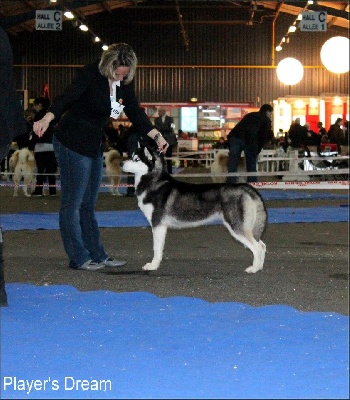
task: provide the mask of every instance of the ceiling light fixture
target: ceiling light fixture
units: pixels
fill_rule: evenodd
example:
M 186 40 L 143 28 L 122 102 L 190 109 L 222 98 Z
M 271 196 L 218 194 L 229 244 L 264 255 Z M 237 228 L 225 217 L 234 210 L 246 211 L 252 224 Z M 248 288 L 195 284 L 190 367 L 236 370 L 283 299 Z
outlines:
M 69 11 L 65 11 L 64 14 L 65 17 L 69 19 L 74 19 L 74 15 L 73 13 Z
M 289 43 L 289 34 L 292 33 L 296 32 L 297 28 L 297 24 L 302 20 L 302 13 L 308 9 L 308 6 L 314 3 L 313 1 L 307 1 L 304 7 L 300 13 L 299 13 L 294 22 L 288 29 L 287 33 L 283 37 L 277 46 L 275 47 L 276 51 L 281 51 L 282 49 L 282 43 Z
M 89 31 L 92 37 L 92 41 L 93 43 L 97 43 L 101 42 L 101 38 L 97 35 L 83 22 L 79 19 L 75 17 L 75 16 L 69 9 L 65 8 L 64 16 L 68 19 L 71 20 L 74 27 L 79 27 L 79 29 L 85 32 Z M 104 50 L 108 49 L 108 45 L 104 44 L 103 49 Z

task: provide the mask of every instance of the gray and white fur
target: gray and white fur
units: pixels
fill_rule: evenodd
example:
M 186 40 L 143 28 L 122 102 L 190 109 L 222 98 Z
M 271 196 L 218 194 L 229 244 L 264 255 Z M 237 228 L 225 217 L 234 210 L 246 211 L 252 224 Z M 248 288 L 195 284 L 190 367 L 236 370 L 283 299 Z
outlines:
M 267 213 L 265 205 L 260 195 L 255 188 L 246 183 L 230 184 L 222 183 L 194 184 L 178 181 L 167 173 L 164 157 L 146 148 L 140 148 L 131 159 L 124 162 L 123 171 L 135 174 L 135 191 L 138 201 L 138 205 L 151 225 L 153 234 L 153 247 L 154 255 L 152 261 L 143 266 L 143 270 L 149 271 L 158 269 L 162 260 L 165 241 L 168 227 L 179 229 L 200 226 L 212 221 L 221 220 L 234 238 L 252 251 L 254 257 L 252 265 L 244 270 L 248 273 L 255 273 L 263 268 L 266 250 L 266 246 L 261 238 L 267 223 Z

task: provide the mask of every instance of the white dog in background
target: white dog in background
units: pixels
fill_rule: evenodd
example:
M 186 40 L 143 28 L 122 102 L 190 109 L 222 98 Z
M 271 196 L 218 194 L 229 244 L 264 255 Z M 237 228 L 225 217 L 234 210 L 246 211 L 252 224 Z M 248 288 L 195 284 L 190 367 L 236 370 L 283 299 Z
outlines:
M 24 182 L 23 188 L 23 192 L 25 196 L 30 197 L 31 195 L 27 188 L 30 186 L 32 191 L 34 190 L 35 182 L 35 174 L 37 170 L 36 161 L 35 162 L 34 152 L 27 149 L 28 148 L 23 148 L 23 149 L 15 151 L 10 158 L 9 163 L 10 172 L 12 172 L 12 178 L 15 184 L 14 189 L 14 196 L 18 196 L 18 190 L 22 177 Z
M 118 151 L 113 149 L 108 151 L 105 156 L 106 171 L 106 175 L 108 178 L 109 184 L 111 185 L 109 189 L 112 195 L 120 196 L 122 195 L 119 191 L 119 187 L 121 180 L 121 171 L 122 173 L 121 167 L 122 157 Z
M 216 152 L 214 157 L 214 161 L 211 165 L 210 169 L 212 175 L 219 174 L 228 174 L 228 170 L 229 150 L 220 150 Z M 245 161 L 244 155 L 240 160 L 238 167 L 238 172 L 242 172 L 242 174 L 246 172 Z M 226 179 L 226 176 L 212 176 L 212 181 L 215 183 L 225 183 Z M 237 177 L 237 183 L 246 183 L 246 176 L 241 176 Z

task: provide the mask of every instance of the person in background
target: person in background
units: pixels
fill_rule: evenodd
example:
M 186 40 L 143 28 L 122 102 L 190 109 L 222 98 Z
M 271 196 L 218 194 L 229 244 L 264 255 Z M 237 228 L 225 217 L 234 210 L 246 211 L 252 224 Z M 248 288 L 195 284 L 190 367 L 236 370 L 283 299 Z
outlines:
M 166 110 L 163 106 L 158 109 L 158 114 L 159 116 L 155 119 L 154 124 L 155 126 L 162 134 L 167 140 L 169 144 L 169 146 L 166 153 L 166 157 L 171 158 L 173 153 L 173 149 L 177 143 L 177 139 L 174 130 L 175 125 L 172 117 L 166 115 Z M 172 174 L 172 160 L 168 158 L 167 163 L 167 169 L 169 174 Z
M 217 142 L 215 142 L 213 146 L 212 145 L 213 149 L 226 149 L 228 148 L 228 144 L 227 139 L 226 141 L 224 137 L 220 137 Z
M 34 134 L 31 135 L 30 146 L 34 148 L 34 154 L 37 166 L 37 173 L 35 189 L 31 195 L 31 196 L 42 197 L 44 193 L 43 189 L 45 181 L 47 180 L 49 187 L 49 196 L 56 196 L 56 184 L 57 162 L 52 144 L 53 134 L 52 123 L 41 137 Z M 50 106 L 50 100 L 45 97 L 38 97 L 34 99 L 33 107 L 35 111 L 34 122 L 41 120 L 43 118 Z
M 345 136 L 343 130 L 340 126 L 344 123 L 342 118 L 337 118 L 334 124 L 331 125 L 329 131 L 328 130 L 328 135 L 330 143 L 334 143 L 337 144 L 337 149 L 340 156 L 341 153 L 341 144 L 343 144 Z
M 190 135 L 186 132 L 183 132 L 180 128 L 178 131 L 178 139 L 187 140 L 191 139 Z
M 306 137 L 304 145 L 306 151 L 308 156 L 310 157 L 311 155 L 310 151 L 309 146 L 316 146 L 317 148 L 317 152 L 320 153 L 321 151 L 321 135 L 317 134 L 317 133 L 310 129 L 310 125 L 309 123 L 305 123 L 304 127 L 306 131 Z
M 349 121 L 345 120 L 343 127 L 344 137 L 344 145 L 349 146 L 349 136 L 348 138 L 349 131 L 348 129 Z
M 33 130 L 40 138 L 54 119 L 57 123 L 53 139 L 54 148 L 60 169 L 61 185 L 61 202 L 59 216 L 60 231 L 66 253 L 69 259 L 69 268 L 93 271 L 106 267 L 122 267 L 126 262 L 109 257 L 103 246 L 94 210 L 97 202 L 99 189 L 102 179 L 103 163 L 102 140 L 105 125 L 110 117 L 117 119 L 123 111 L 135 127 L 139 138 L 149 137 L 155 141 L 160 152 L 166 152 L 168 144 L 164 137 L 152 124 L 136 98 L 133 81 L 137 65 L 137 58 L 132 48 L 123 42 L 110 45 L 102 54 L 101 58 L 79 70 L 73 83 L 54 101 L 52 106 L 41 120 L 34 123 Z
M 301 125 L 300 122 L 300 118 L 296 118 L 294 122 L 292 123 L 288 132 L 288 138 L 289 136 L 291 150 L 299 150 L 303 149 L 306 142 L 307 136 L 307 129 L 306 127 Z
M 258 112 L 252 112 L 245 115 L 241 121 L 237 123 L 235 127 L 230 132 L 228 136 L 229 148 L 229 157 L 228 172 L 231 173 L 237 172 L 242 152 L 243 151 L 245 155 L 247 172 L 257 172 L 257 162 L 258 156 L 262 149 L 265 143 L 269 141 L 272 123 L 271 119 L 272 117 L 273 107 L 268 104 L 263 104 Z M 248 176 L 248 182 L 257 182 L 257 176 Z M 227 177 L 227 183 L 236 183 L 236 177 Z
M 27 109 L 24 113 L 25 121 L 26 119 L 27 132 L 24 134 L 16 137 L 15 140 L 17 144 L 18 149 L 27 148 L 33 150 L 30 146 L 30 137 L 32 132 L 33 122 L 34 122 L 35 110 L 31 108 Z
M 320 120 L 317 124 L 318 132 L 321 136 L 322 138 L 322 136 L 327 134 L 327 132 L 325 128 L 324 129 L 323 124 Z
M 326 130 L 323 126 L 323 124 L 320 120 L 317 124 L 318 132 L 321 138 L 321 143 L 329 143 L 329 140 L 328 135 Z
M 26 125 L 22 108 L 15 88 L 13 76 L 13 55 L 11 46 L 7 35 L 4 29 L 0 26 L 0 85 L 1 89 L 0 102 L 0 162 L 5 158 L 8 153 L 11 144 L 15 137 L 26 133 Z M 4 271 L 3 248 L 3 240 L 1 226 L 0 227 L 0 306 L 8 306 L 8 301 L 5 286 Z

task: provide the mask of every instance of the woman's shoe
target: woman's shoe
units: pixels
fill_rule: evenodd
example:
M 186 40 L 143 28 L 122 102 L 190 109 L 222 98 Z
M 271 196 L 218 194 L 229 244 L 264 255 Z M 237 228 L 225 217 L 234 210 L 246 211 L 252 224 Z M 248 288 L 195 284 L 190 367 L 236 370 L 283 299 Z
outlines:
M 95 271 L 103 268 L 106 266 L 102 263 L 94 262 L 92 260 L 88 260 L 83 264 L 81 266 L 74 268 L 80 270 L 84 270 Z
M 121 267 L 125 265 L 126 263 L 126 261 L 122 261 L 116 260 L 110 257 L 108 257 L 103 261 L 99 263 L 102 264 L 106 267 Z

